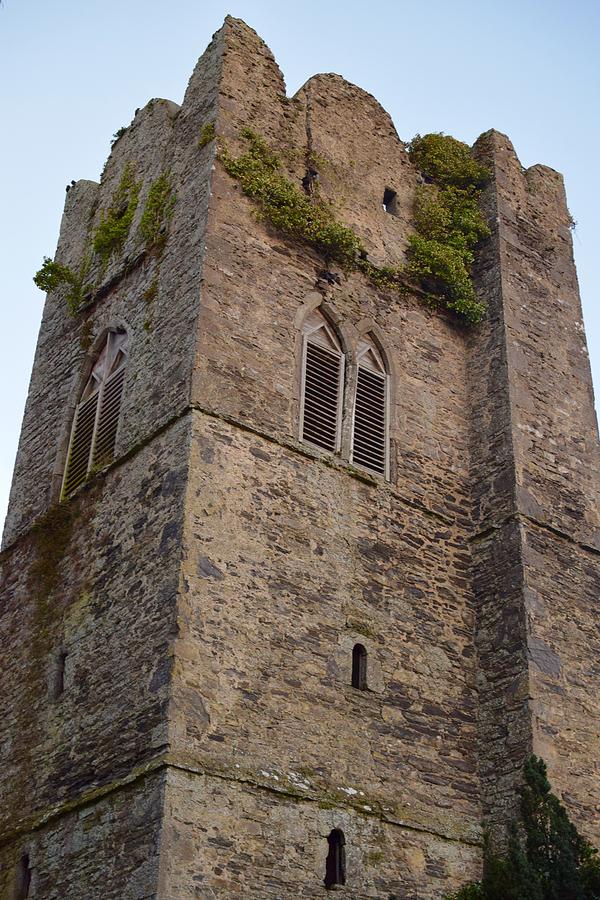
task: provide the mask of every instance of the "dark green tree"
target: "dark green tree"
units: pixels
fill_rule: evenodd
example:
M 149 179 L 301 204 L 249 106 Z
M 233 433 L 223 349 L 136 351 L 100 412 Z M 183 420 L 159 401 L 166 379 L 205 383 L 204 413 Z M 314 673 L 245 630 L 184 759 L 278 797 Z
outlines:
M 484 873 L 482 881 L 469 884 L 451 896 L 447 900 L 600 900 L 600 863 L 597 852 L 578 832 L 558 798 L 552 793 L 544 761 L 532 755 L 524 766 L 524 782 L 521 792 L 521 820 L 519 830 L 515 825 L 509 830 L 505 854 L 494 853 L 487 843 L 484 850 Z

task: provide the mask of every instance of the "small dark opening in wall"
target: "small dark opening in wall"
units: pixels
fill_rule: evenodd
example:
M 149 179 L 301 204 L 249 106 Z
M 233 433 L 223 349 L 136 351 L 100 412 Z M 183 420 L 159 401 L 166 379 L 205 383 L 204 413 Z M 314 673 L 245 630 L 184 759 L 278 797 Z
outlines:
M 351 686 L 362 691 L 367 689 L 367 649 L 361 644 L 357 644 L 353 646 L 352 657 L 352 673 Z
M 57 658 L 54 686 L 54 696 L 57 698 L 62 695 L 65 689 L 65 676 L 66 662 L 68 654 L 66 651 L 61 651 Z
M 29 854 L 25 853 L 20 860 L 17 873 L 17 879 L 15 895 L 16 900 L 26 900 L 30 895 L 30 891 L 32 875 L 30 864 Z
M 324 882 L 326 888 L 331 888 L 337 885 L 344 885 L 346 881 L 345 835 L 340 829 L 333 829 L 328 837 L 329 848 L 326 863 L 326 870 Z
M 55 655 L 50 675 L 48 684 L 49 696 L 54 700 L 59 699 L 65 690 L 68 653 L 66 650 L 61 650 Z
M 309 166 L 302 180 L 302 185 L 306 193 L 310 194 L 314 193 L 315 187 L 317 182 L 319 178 L 319 174 L 317 170 Z
M 385 188 L 383 199 L 383 210 L 390 214 L 395 215 L 397 211 L 396 205 L 397 193 L 390 188 Z

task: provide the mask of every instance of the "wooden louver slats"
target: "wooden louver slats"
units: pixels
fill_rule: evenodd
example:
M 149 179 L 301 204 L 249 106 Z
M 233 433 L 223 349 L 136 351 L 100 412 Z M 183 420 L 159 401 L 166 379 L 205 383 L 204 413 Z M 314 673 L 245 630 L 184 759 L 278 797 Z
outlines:
M 78 407 L 73 428 L 66 472 L 64 481 L 63 494 L 69 495 L 86 480 L 88 471 L 96 417 L 98 400 L 98 393 L 97 392 Z
M 103 388 L 100 411 L 94 444 L 92 463 L 93 467 L 105 465 L 113 459 L 124 377 L 125 371 L 122 367 L 108 379 Z
M 110 331 L 82 392 L 82 397 L 75 414 L 62 489 L 63 498 L 70 496 L 83 484 L 92 472 L 110 463 L 114 457 L 116 439 L 125 374 L 126 347 L 127 339 L 123 331 Z
M 379 474 L 386 474 L 386 377 L 363 367 L 358 366 L 354 419 L 352 461 Z
M 340 389 L 342 358 L 341 354 L 327 349 L 308 340 L 306 344 L 305 359 L 302 431 L 302 439 L 332 452 L 337 449 L 338 442 L 340 409 Z

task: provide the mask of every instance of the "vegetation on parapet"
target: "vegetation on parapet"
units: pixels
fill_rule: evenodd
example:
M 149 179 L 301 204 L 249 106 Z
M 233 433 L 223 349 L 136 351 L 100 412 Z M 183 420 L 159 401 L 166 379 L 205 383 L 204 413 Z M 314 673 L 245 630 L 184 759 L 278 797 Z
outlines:
M 108 209 L 101 212 L 101 220 L 91 236 L 91 245 L 85 253 L 81 266 L 77 269 L 44 257 L 42 266 L 35 275 L 33 280 L 37 287 L 47 294 L 66 286 L 65 298 L 69 314 L 75 315 L 86 298 L 93 293 L 97 285 L 87 280 L 96 254 L 100 261 L 102 274 L 110 257 L 122 250 L 129 235 L 138 204 L 142 181 L 135 181 L 133 165 L 126 163 L 118 185 L 112 196 Z M 147 251 L 160 255 L 167 238 L 169 221 L 172 217 L 176 199 L 176 192 L 172 184 L 171 172 L 163 172 L 151 183 L 140 221 L 137 238 Z
M 111 203 L 106 211 L 102 211 L 100 223 L 95 230 L 92 241 L 93 248 L 105 264 L 112 254 L 122 248 L 129 234 L 138 203 L 141 182 L 135 180 L 133 166 L 128 162 L 124 168 L 119 184 L 112 196 Z
M 490 172 L 473 158 L 467 145 L 449 136 L 440 134 L 429 134 L 424 136 L 416 135 L 407 148 L 413 163 L 430 182 L 417 187 L 414 208 L 416 233 L 409 236 L 408 273 L 418 279 L 424 289 L 436 296 L 442 295 L 447 306 L 472 322 L 479 321 L 486 308 L 477 299 L 471 277 L 475 248 L 481 239 L 488 236 L 490 232 L 479 207 L 480 191 L 490 178 Z
M 164 171 L 157 179 L 152 182 L 140 221 L 139 230 L 140 235 L 147 249 L 162 249 L 166 240 L 168 224 L 172 216 L 176 199 L 176 195 L 172 185 L 171 174 Z
M 226 171 L 239 182 L 243 192 L 257 204 L 259 217 L 284 234 L 308 243 L 329 262 L 337 263 L 345 271 L 360 270 L 378 286 L 405 293 L 417 284 L 428 302 L 444 306 L 472 325 L 480 320 L 486 307 L 477 300 L 470 276 L 474 247 L 489 231 L 477 204 L 481 188 L 489 178 L 489 171 L 474 160 L 467 145 L 445 135 L 416 136 L 409 146 L 410 157 L 429 182 L 418 189 L 415 204 L 415 233 L 409 237 L 408 263 L 402 267 L 379 267 L 368 261 L 366 248 L 352 229 L 337 221 L 332 206 L 315 192 L 307 195 L 283 173 L 280 159 L 264 139 L 247 127 L 240 134 L 249 148 L 239 156 L 233 157 L 225 144 L 220 148 L 219 157 Z
M 597 852 L 578 832 L 558 798 L 552 793 L 545 764 L 542 759 L 532 756 L 524 766 L 524 783 L 521 793 L 521 819 L 518 827 L 514 826 L 509 833 L 506 852 L 502 854 L 493 852 L 487 843 L 484 856 L 484 873 L 482 881 L 469 884 L 450 896 L 446 900 L 600 900 L 600 862 Z
M 85 295 L 91 290 L 91 286 L 85 282 L 89 271 L 91 260 L 87 254 L 82 265 L 77 272 L 70 267 L 56 262 L 47 257 L 44 257 L 42 266 L 33 279 L 37 287 L 46 293 L 54 291 L 64 285 L 69 286 L 65 296 L 69 314 L 75 315 L 84 299 Z

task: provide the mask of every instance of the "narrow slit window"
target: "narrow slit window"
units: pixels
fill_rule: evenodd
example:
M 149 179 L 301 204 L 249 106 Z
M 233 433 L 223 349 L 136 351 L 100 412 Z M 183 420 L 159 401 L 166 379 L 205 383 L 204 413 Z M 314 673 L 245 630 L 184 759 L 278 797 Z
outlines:
M 367 690 L 367 651 L 363 644 L 357 644 L 353 646 L 352 657 L 352 676 L 351 683 L 353 687 L 359 690 Z
M 373 343 L 367 339 L 360 343 L 358 350 L 358 363 L 352 434 L 352 462 L 375 473 L 388 477 L 389 468 L 388 377 L 382 357 Z
M 301 440 L 331 452 L 336 452 L 340 449 L 344 366 L 344 356 L 339 342 L 333 330 L 320 313 L 314 312 L 308 318 L 304 327 L 303 341 L 300 425 Z
M 344 885 L 346 882 L 346 868 L 345 839 L 343 831 L 339 829 L 333 829 L 328 837 L 328 854 L 326 860 L 326 869 L 324 883 L 326 888 L 331 888 L 337 885 Z
M 16 875 L 16 887 L 15 894 L 16 900 L 27 900 L 30 896 L 30 892 L 32 876 L 29 854 L 26 853 L 21 856 Z
M 108 464 L 113 459 L 121 404 L 127 354 L 127 337 L 124 332 L 114 331 L 109 333 L 86 383 L 74 416 L 62 490 L 63 497 L 68 497 L 81 485 L 92 472 Z
M 384 191 L 383 200 L 383 210 L 388 213 L 394 215 L 397 213 L 396 203 L 397 195 L 395 191 L 390 188 L 386 187 Z
M 66 651 L 61 651 L 58 655 L 56 661 L 56 666 L 54 676 L 54 683 L 53 687 L 54 699 L 58 699 L 64 692 L 65 688 L 65 674 L 67 659 L 68 655 Z

